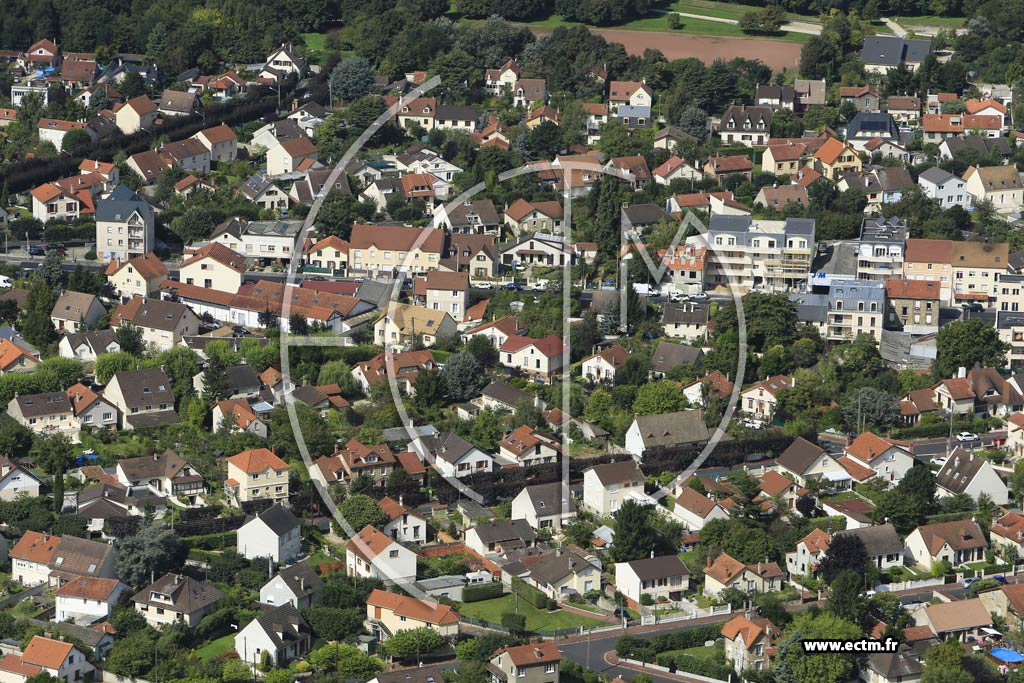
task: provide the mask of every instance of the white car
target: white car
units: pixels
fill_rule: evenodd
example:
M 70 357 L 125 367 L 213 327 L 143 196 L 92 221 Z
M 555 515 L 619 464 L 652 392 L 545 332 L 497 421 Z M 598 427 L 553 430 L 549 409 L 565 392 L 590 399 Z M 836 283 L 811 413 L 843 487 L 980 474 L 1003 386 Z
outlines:
M 948 460 L 948 457 L 937 457 L 939 456 L 930 459 L 929 463 L 943 467 Z
M 482 282 L 474 285 L 475 288 L 479 289 L 488 290 L 492 289 L 494 285 L 489 282 Z
M 686 297 L 690 300 L 697 301 L 706 301 L 710 299 L 710 295 L 705 292 L 700 292 L 695 294 Z
M 969 432 L 964 431 L 956 435 L 956 439 L 961 443 L 972 443 L 980 440 L 976 434 Z

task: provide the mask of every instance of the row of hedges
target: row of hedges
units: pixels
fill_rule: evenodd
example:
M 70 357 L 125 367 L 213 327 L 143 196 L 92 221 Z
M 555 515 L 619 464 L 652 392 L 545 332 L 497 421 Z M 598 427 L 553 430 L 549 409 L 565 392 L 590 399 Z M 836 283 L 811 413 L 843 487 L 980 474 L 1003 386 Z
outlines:
M 188 537 L 184 539 L 190 548 L 206 550 L 220 550 L 226 548 L 234 549 L 237 544 L 236 531 L 228 531 L 220 533 L 215 533 L 198 536 Z
M 714 661 L 704 660 L 687 654 L 665 654 L 657 656 L 656 661 L 658 665 L 666 667 L 673 672 L 685 672 L 726 681 L 731 680 L 732 669 L 724 664 Z
M 503 583 L 494 581 L 487 583 L 481 583 L 468 585 L 463 588 L 462 597 L 462 602 L 467 603 L 476 602 L 490 599 L 499 598 L 503 595 Z
M 656 661 L 657 654 L 674 650 L 681 650 L 704 645 L 708 641 L 717 640 L 721 634 L 721 624 L 708 624 L 693 628 L 660 634 L 649 639 L 639 636 L 627 635 L 619 639 L 616 646 L 616 651 L 619 657 L 648 662 Z
M 536 608 L 543 610 L 548 608 L 548 597 L 543 592 L 536 588 L 527 584 L 521 579 L 517 577 L 513 577 L 512 584 L 512 592 L 528 602 Z

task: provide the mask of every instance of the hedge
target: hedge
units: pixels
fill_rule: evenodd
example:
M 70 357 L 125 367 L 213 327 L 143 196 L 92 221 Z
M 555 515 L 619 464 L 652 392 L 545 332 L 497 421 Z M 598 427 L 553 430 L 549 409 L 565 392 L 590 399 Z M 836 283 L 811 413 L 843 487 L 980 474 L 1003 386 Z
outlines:
M 523 580 L 517 577 L 513 577 L 512 584 L 512 592 L 517 594 L 538 609 L 545 610 L 547 609 L 548 596 L 538 589 L 525 583 Z
M 462 602 L 467 603 L 482 601 L 502 597 L 504 590 L 502 582 L 493 581 L 488 583 L 471 584 L 464 587 L 462 594 Z
M 210 550 L 233 549 L 237 546 L 236 531 L 229 531 L 225 532 L 204 535 L 188 537 L 183 540 L 191 547 L 189 548 Z
M 619 657 L 641 661 L 650 662 L 655 661 L 658 654 L 674 650 L 681 650 L 701 646 L 706 642 L 715 640 L 721 636 L 721 624 L 709 624 L 690 629 L 660 634 L 650 639 L 638 636 L 627 635 L 619 639 L 616 646 L 616 651 Z
M 685 672 L 726 681 L 731 680 L 732 669 L 721 663 L 705 660 L 687 654 L 676 654 L 674 655 L 658 655 L 656 663 L 679 672 Z

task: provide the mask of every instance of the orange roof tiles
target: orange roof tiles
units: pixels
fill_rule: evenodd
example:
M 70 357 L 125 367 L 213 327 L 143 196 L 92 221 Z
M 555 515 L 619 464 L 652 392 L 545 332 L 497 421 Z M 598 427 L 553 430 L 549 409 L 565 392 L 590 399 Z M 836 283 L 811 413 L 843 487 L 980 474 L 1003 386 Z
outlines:
M 742 615 L 737 615 L 723 625 L 721 632 L 726 639 L 734 640 L 738 637 L 742 637 L 742 641 L 747 650 L 751 650 L 764 635 L 779 634 L 780 630 L 769 619 L 759 618 L 751 620 Z
M 504 647 L 493 653 L 492 658 L 500 654 L 507 653 L 515 666 L 524 667 L 544 663 L 561 661 L 562 657 L 554 641 L 548 641 L 518 646 Z
M 412 597 L 402 596 L 374 588 L 367 600 L 367 604 L 373 606 L 391 610 L 398 616 L 436 625 L 458 623 L 461 616 L 449 606 L 434 601 L 422 600 Z
M 74 646 L 68 642 L 56 640 L 36 635 L 25 650 L 22 656 L 22 662 L 58 671 L 72 651 Z
M 347 542 L 346 549 L 354 553 L 366 561 L 370 562 L 392 545 L 395 541 L 371 525 L 368 525 L 354 537 Z
M 828 165 L 835 163 L 838 159 L 850 146 L 834 138 L 828 138 L 821 146 L 815 154 L 815 158 Z
M 17 559 L 38 564 L 48 564 L 52 559 L 60 542 L 60 537 L 48 534 L 44 534 L 30 530 L 26 532 L 10 552 L 11 557 Z
M 940 299 L 940 284 L 938 280 L 913 280 L 898 278 L 889 278 L 885 282 L 887 296 L 891 299 L 915 299 L 936 300 Z
M 877 476 L 877 472 L 860 464 L 855 460 L 848 456 L 844 456 L 836 460 L 851 476 L 859 482 L 867 481 Z
M 259 448 L 244 451 L 227 459 L 228 463 L 232 464 L 249 474 L 262 472 L 269 469 L 282 470 L 288 469 L 288 464 L 267 448 Z
M 20 361 L 24 360 L 27 364 L 34 365 L 38 363 L 37 359 L 8 339 L 0 339 L 0 370 L 5 370 L 11 367 Z
M 117 579 L 90 577 L 83 577 L 79 576 L 67 583 L 56 591 L 55 596 L 105 601 L 110 598 L 120 583 Z

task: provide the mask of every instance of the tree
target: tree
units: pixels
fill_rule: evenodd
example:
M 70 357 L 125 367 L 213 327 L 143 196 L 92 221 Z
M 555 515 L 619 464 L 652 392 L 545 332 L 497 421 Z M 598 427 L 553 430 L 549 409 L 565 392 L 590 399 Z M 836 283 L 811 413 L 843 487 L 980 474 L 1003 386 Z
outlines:
M 26 452 L 32 447 L 33 434 L 31 430 L 17 422 L 14 418 L 10 417 L 6 412 L 0 415 L 0 455 L 9 458 Z
M 385 650 L 389 656 L 399 659 L 406 659 L 414 657 L 418 659 L 422 655 L 431 653 L 441 648 L 444 644 L 444 638 L 435 630 L 428 626 L 399 631 L 394 634 L 385 642 Z
M 56 290 L 60 289 L 64 280 L 64 275 L 62 266 L 63 258 L 57 249 L 52 249 L 47 251 L 43 261 L 37 272 L 51 289 Z
M 148 672 L 153 664 L 154 640 L 149 629 L 141 629 L 129 632 L 124 632 L 124 636 L 116 640 L 108 656 L 106 664 L 106 669 L 118 675 L 133 678 L 139 677 Z M 246 678 L 251 676 L 247 669 Z
M 803 639 L 823 639 L 850 640 L 859 638 L 863 635 L 860 627 L 829 612 L 803 613 L 795 617 L 778 649 L 778 664 L 776 674 L 776 681 L 795 681 L 801 683 L 838 683 L 849 680 L 855 674 L 856 656 L 852 654 L 805 652 L 801 643 Z
M 366 130 L 379 117 L 384 113 L 387 107 L 384 101 L 380 96 L 372 95 L 366 95 L 350 103 L 345 112 L 345 117 L 348 123 L 358 130 Z
M 840 406 L 845 423 L 859 432 L 864 431 L 869 426 L 882 430 L 898 425 L 901 418 L 899 403 L 893 395 L 870 386 L 864 386 L 849 392 L 843 399 Z
M 490 338 L 485 335 L 474 335 L 466 344 L 464 351 L 474 356 L 482 368 L 490 368 L 497 364 L 499 357 L 498 352 Z
M 925 665 L 921 679 L 921 683 L 970 683 L 974 678 L 963 668 L 964 652 L 961 644 L 956 639 L 947 639 L 941 643 L 933 646 L 925 652 Z
M 206 404 L 210 405 L 228 397 L 231 390 L 226 367 L 219 356 L 214 355 L 209 358 L 206 367 L 203 371 L 203 392 L 202 399 Z
M 370 525 L 380 528 L 388 522 L 388 516 L 380 507 L 375 499 L 367 495 L 361 494 L 357 494 L 347 497 L 339 506 L 339 511 L 342 516 L 357 532 Z
M 688 406 L 688 401 L 677 383 L 668 381 L 659 381 L 645 384 L 639 387 L 633 406 L 633 412 L 637 415 L 658 415 L 682 410 Z
M 652 523 L 652 515 L 656 514 L 653 509 L 631 500 L 626 500 L 615 514 L 617 534 L 616 541 L 611 550 L 612 559 L 616 562 L 626 562 L 649 557 L 652 552 L 656 555 L 674 552 L 674 543 L 666 543 L 667 539 L 662 539 Z
M 87 145 L 91 142 L 91 138 L 84 128 L 76 128 L 67 132 L 61 142 L 61 150 L 66 153 L 71 154 L 78 148 Z
M 369 62 L 362 57 L 354 56 L 346 59 L 340 63 L 332 70 L 329 79 L 333 97 L 344 102 L 351 102 L 370 93 L 375 85 L 375 74 Z
M 936 341 L 937 349 L 937 357 L 933 364 L 933 375 L 938 379 L 955 377 L 959 367 L 970 369 L 976 366 L 1000 368 L 1006 366 L 1006 353 L 1010 346 L 1000 340 L 997 331 L 989 322 L 979 319 L 955 321 L 941 327 Z
M 136 357 L 141 355 L 145 350 L 145 343 L 143 339 L 142 332 L 140 328 L 129 322 L 123 322 L 118 327 L 116 331 L 115 336 L 121 351 Z
M 810 495 L 803 495 L 798 498 L 795 504 L 795 507 L 800 514 L 809 518 L 814 517 L 817 511 L 815 499 Z
M 302 610 L 303 616 L 309 624 L 311 629 L 318 640 L 335 641 L 349 640 L 363 632 L 364 611 L 355 607 L 338 608 L 321 605 L 313 605 Z
M 805 77 L 810 79 L 831 78 L 834 70 L 835 50 L 826 37 L 821 36 L 812 36 L 805 44 L 801 51 L 799 72 Z
M 561 149 L 562 141 L 562 134 L 558 125 L 552 121 L 545 121 L 530 130 L 527 135 L 527 144 L 533 159 L 550 159 Z
M 913 498 L 925 514 L 933 509 L 937 487 L 935 475 L 929 467 L 919 462 L 915 462 L 913 467 L 906 473 L 897 486 L 896 491 L 901 495 Z
M 307 659 L 312 667 L 319 671 L 334 671 L 341 680 L 355 679 L 367 680 L 384 670 L 384 662 L 378 658 L 365 654 L 353 645 L 345 644 L 328 644 L 318 649 L 310 652 Z
M 120 352 L 106 353 L 100 354 L 97 358 L 94 364 L 94 372 L 97 381 L 103 384 L 108 383 L 113 376 L 119 372 L 133 370 L 137 368 L 137 357 L 129 352 L 121 351 Z
M 187 556 L 188 548 L 174 531 L 151 520 L 142 526 L 136 534 L 116 541 L 117 555 L 117 568 L 119 578 L 132 587 L 141 587 L 150 581 L 152 576 L 161 576 L 166 572 L 181 566 Z
M 46 346 L 56 339 L 56 334 L 50 316 L 57 297 L 53 289 L 44 278 L 35 273 L 30 279 L 24 307 L 20 318 L 18 327 L 26 340 L 38 347 Z
M 450 356 L 441 372 L 441 376 L 444 381 L 448 398 L 451 402 L 464 402 L 477 395 L 487 378 L 473 354 L 464 351 Z
M 706 138 L 708 130 L 707 126 L 708 118 L 707 112 L 698 107 L 690 105 L 683 109 L 676 118 L 676 126 L 682 131 L 694 137 L 699 141 L 703 141 Z
M 348 397 L 358 396 L 361 393 L 359 387 L 351 373 L 351 366 L 344 361 L 340 360 L 329 361 L 321 365 L 317 380 L 318 385 L 324 385 L 337 384 L 343 396 Z
M 859 625 L 863 621 L 866 609 L 866 604 L 862 595 L 864 588 L 864 576 L 862 571 L 848 569 L 836 576 L 829 587 L 829 596 L 826 607 L 830 611 L 841 618 Z M 831 552 L 831 545 L 828 551 Z
M 447 390 L 447 385 L 441 371 L 431 368 L 418 373 L 413 385 L 415 392 L 413 403 L 423 411 L 436 410 L 444 406 Z
M 61 433 L 45 432 L 35 435 L 32 451 L 32 455 L 36 463 L 46 472 L 55 476 L 62 476 L 73 461 L 72 446 L 69 438 Z

